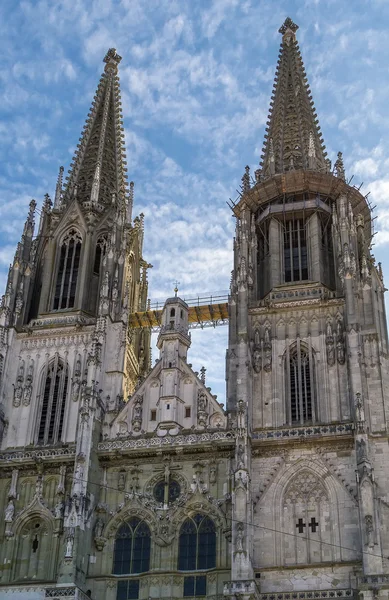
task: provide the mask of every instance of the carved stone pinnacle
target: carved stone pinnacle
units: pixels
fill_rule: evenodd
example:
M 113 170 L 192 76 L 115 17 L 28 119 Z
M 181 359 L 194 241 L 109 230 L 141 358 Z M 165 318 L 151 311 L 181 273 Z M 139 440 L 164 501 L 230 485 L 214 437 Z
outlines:
M 294 33 L 296 32 L 299 27 L 298 25 L 293 22 L 290 18 L 291 17 L 287 17 L 284 22 L 282 26 L 279 28 L 279 32 L 283 35 L 288 31 L 286 30 L 290 30 Z
M 123 58 L 119 55 L 118 55 L 115 48 L 110 48 L 102 61 L 106 63 L 105 71 L 106 70 L 111 67 L 112 69 L 112 67 L 116 70 L 118 65 L 122 59 Z

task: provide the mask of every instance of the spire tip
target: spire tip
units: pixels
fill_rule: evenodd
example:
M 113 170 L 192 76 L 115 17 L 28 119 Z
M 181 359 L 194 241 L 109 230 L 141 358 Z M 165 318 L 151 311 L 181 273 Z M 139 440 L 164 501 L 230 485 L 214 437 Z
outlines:
M 287 32 L 289 29 L 294 35 L 299 27 L 298 25 L 294 23 L 290 17 L 287 17 L 284 22 L 282 26 L 279 29 L 279 33 L 283 34 L 284 36 Z
M 103 60 L 106 64 L 105 69 L 105 71 L 112 69 L 117 70 L 118 65 L 122 59 L 122 57 L 117 53 L 115 48 L 110 48 L 106 54 Z

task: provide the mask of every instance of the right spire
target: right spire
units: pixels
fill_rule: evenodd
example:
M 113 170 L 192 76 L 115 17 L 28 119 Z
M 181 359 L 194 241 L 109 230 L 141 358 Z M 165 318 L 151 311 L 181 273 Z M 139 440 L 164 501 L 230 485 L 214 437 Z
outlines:
M 288 17 L 278 31 L 282 34 L 282 40 L 271 99 L 261 163 L 262 170 L 261 177 L 265 179 L 274 175 L 297 169 L 307 169 L 323 171 L 329 170 L 329 163 L 326 159 L 325 148 L 299 48 L 296 38 L 297 25 Z

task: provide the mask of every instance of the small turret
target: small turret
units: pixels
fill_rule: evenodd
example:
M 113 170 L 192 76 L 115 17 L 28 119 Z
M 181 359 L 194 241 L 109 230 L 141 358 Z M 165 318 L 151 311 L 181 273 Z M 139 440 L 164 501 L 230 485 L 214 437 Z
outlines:
M 186 359 L 188 349 L 191 343 L 189 332 L 188 320 L 189 310 L 188 305 L 180 298 L 177 295 L 166 300 L 162 315 L 162 325 L 157 342 L 157 346 L 160 351 L 160 356 L 163 361 L 163 367 L 166 368 L 175 364 L 177 357 Z

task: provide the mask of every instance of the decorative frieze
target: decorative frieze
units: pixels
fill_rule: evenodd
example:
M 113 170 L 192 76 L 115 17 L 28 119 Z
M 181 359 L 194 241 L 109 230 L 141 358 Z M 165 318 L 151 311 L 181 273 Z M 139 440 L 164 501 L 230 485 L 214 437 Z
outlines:
M 265 430 L 253 432 L 252 437 L 253 440 L 269 441 L 273 440 L 278 441 L 290 439 L 301 439 L 314 437 L 352 435 L 354 428 L 354 423 L 343 423 L 345 424 L 327 425 L 319 425 L 304 427 L 299 427 Z
M 355 596 L 355 591 L 352 589 L 332 589 L 330 590 L 314 590 L 298 591 L 274 593 L 263 593 L 259 595 L 260 600 L 317 600 L 343 598 L 351 598 Z
M 173 446 L 187 446 L 200 444 L 217 442 L 224 443 L 233 443 L 235 438 L 234 432 L 228 431 L 219 431 L 211 433 L 205 433 L 171 436 L 167 436 L 160 438 L 156 436 L 133 439 L 125 439 L 105 441 L 98 444 L 98 451 L 102 452 L 107 451 L 117 452 L 117 450 L 136 449 L 155 449 L 164 447 L 169 448 Z
M 60 331 L 54 332 L 50 331 L 50 335 L 37 337 L 39 336 L 30 337 L 23 339 L 21 343 L 21 347 L 22 351 L 31 351 L 43 349 L 66 347 L 73 347 L 88 346 L 92 340 L 91 334 L 76 334 L 78 333 L 62 335 L 64 333 Z
M 41 459 L 55 459 L 61 457 L 66 457 L 73 458 L 75 455 L 75 446 L 72 445 L 66 448 L 43 448 L 35 450 L 13 451 L 6 451 L 0 454 L 0 460 L 8 463 L 27 460 L 35 462 L 39 461 Z

